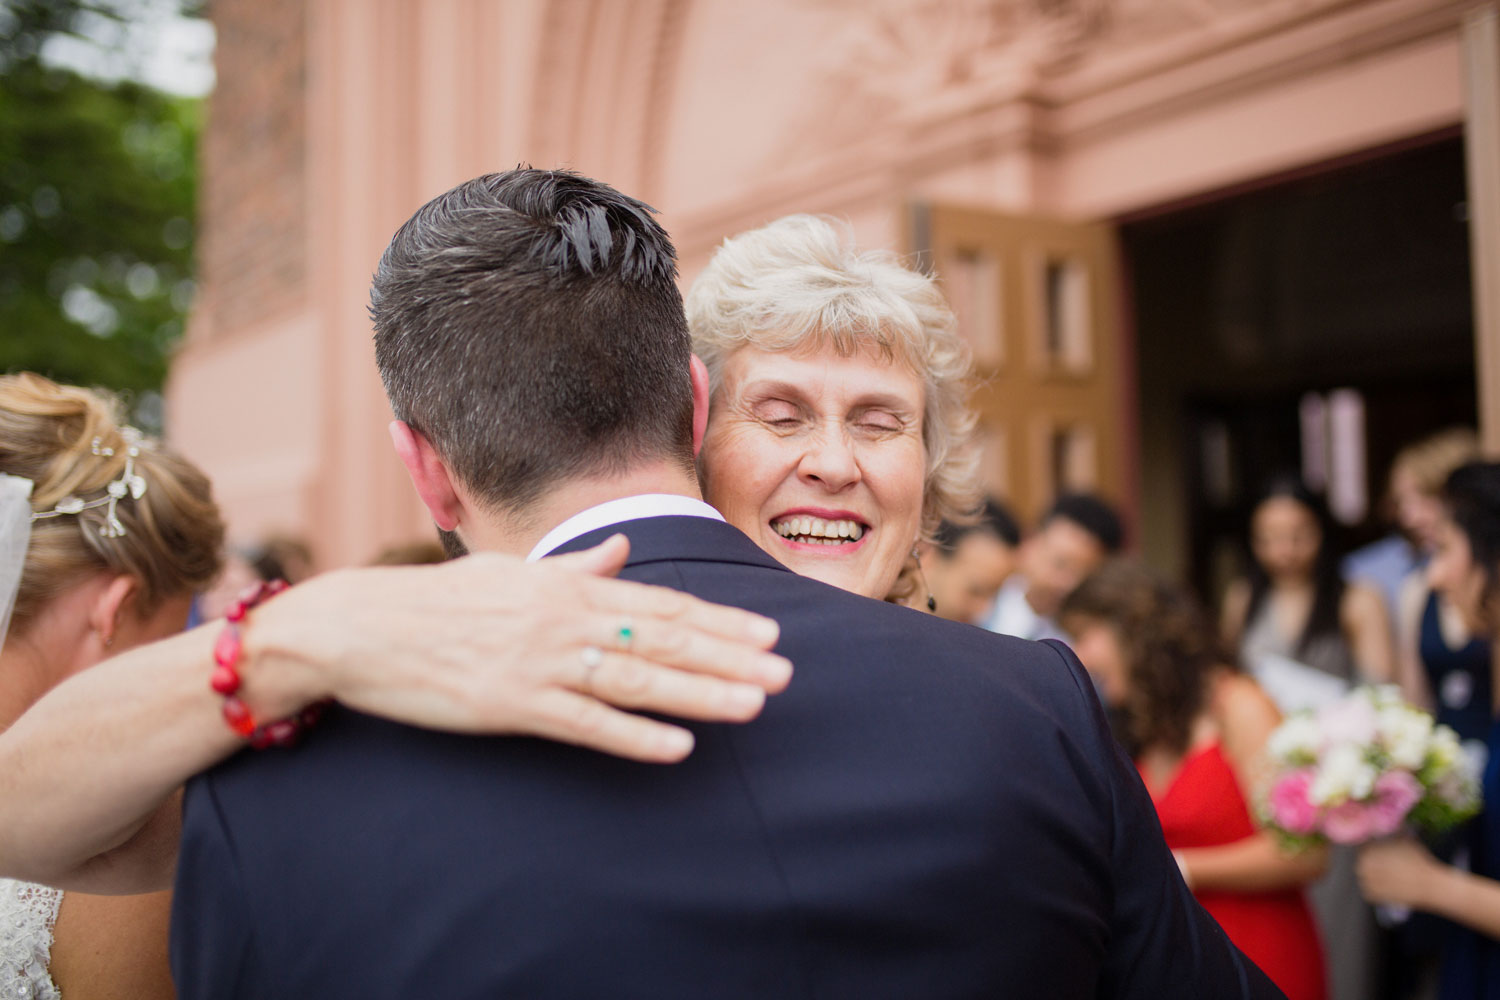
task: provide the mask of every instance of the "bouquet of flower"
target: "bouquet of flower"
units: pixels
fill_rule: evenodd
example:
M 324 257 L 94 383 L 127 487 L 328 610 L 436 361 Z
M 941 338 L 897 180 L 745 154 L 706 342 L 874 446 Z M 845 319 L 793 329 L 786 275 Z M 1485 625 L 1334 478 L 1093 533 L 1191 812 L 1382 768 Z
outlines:
M 1293 713 L 1274 731 L 1267 744 L 1274 773 L 1261 809 L 1266 824 L 1293 846 L 1307 846 L 1328 841 L 1355 845 L 1409 827 L 1428 832 L 1443 831 L 1478 813 L 1480 802 L 1477 770 L 1452 729 L 1436 724 L 1430 715 L 1405 703 L 1396 687 L 1358 688 L 1342 699 L 1320 709 Z

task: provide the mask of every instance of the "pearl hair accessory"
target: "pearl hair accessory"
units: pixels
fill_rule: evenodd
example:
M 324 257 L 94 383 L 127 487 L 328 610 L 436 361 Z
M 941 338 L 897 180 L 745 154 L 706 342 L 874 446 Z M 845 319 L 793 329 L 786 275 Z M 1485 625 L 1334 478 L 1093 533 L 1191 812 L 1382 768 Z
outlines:
M 105 496 L 86 501 L 75 495 L 64 496 L 51 510 L 36 512 L 31 515 L 32 521 L 68 515 L 77 515 L 85 510 L 107 506 L 107 524 L 99 531 L 103 537 L 118 538 L 128 534 L 124 524 L 117 519 L 116 510 L 118 502 L 127 496 L 138 501 L 147 490 L 147 481 L 134 471 L 134 462 L 139 455 L 143 440 L 141 432 L 133 427 L 125 426 L 120 432 L 126 446 L 126 463 L 120 478 L 107 484 Z M 92 454 L 101 457 L 113 457 L 116 453 L 112 447 L 103 446 L 99 437 L 92 440 Z

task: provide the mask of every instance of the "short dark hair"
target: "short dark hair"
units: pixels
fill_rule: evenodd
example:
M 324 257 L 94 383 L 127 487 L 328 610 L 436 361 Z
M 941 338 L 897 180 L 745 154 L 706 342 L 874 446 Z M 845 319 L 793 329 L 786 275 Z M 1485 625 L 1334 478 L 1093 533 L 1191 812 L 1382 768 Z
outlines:
M 993 498 L 986 497 L 974 523 L 957 523 L 947 520 L 941 521 L 933 537 L 938 550 L 945 558 L 951 558 L 963 540 L 970 535 L 981 532 L 989 533 L 1009 547 L 1017 547 L 1021 541 L 1018 524 L 1009 510 Z
M 689 372 L 690 344 L 677 277 L 675 248 L 650 207 L 597 181 L 570 172 L 521 168 L 468 181 L 425 204 L 398 230 L 381 259 L 370 290 L 377 363 L 395 415 L 425 436 L 460 480 L 482 501 L 512 510 L 526 506 L 558 481 L 585 475 L 618 473 L 647 458 L 672 457 L 691 470 L 693 405 Z
M 1072 522 L 1095 538 L 1108 554 L 1118 553 L 1123 546 L 1124 534 L 1120 518 L 1112 507 L 1096 496 L 1084 493 L 1060 494 L 1038 523 L 1043 527 L 1060 518 Z

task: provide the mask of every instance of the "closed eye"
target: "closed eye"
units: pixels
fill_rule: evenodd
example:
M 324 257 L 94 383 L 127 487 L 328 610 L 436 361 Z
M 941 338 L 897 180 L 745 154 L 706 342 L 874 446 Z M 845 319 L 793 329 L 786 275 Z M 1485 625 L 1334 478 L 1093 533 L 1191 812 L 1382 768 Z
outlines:
M 768 399 L 756 404 L 752 409 L 756 419 L 773 427 L 790 428 L 801 423 L 802 414 L 799 408 L 787 400 L 777 399 Z
M 881 432 L 898 432 L 905 429 L 905 423 L 897 415 L 882 411 L 867 411 L 859 415 L 856 426 L 868 431 Z

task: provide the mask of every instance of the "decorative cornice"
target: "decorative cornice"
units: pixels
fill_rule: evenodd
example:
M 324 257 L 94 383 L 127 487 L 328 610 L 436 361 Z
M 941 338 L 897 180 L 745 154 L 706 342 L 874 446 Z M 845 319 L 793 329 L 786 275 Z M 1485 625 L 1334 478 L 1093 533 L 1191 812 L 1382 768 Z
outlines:
M 864 13 L 864 24 L 834 50 L 869 60 L 862 64 L 839 63 L 827 74 L 821 104 L 779 144 L 753 187 L 725 191 L 721 205 L 677 216 L 673 224 L 685 257 L 706 250 L 724 235 L 791 211 L 837 211 L 889 182 L 1017 150 L 1047 156 L 1131 128 L 1458 30 L 1467 3 L 1462 0 L 972 0 L 882 0 Z M 931 64 L 860 88 L 857 76 L 881 76 L 900 52 L 919 62 L 895 28 L 901 15 L 928 22 L 914 38 L 935 44 Z M 850 137 L 828 128 L 829 106 L 861 103 L 882 126 Z M 1026 25 L 1031 37 L 995 44 L 994 23 Z M 856 0 L 823 0 L 846 9 L 856 21 L 868 6 Z M 821 116 L 826 122 L 815 142 L 809 123 Z

